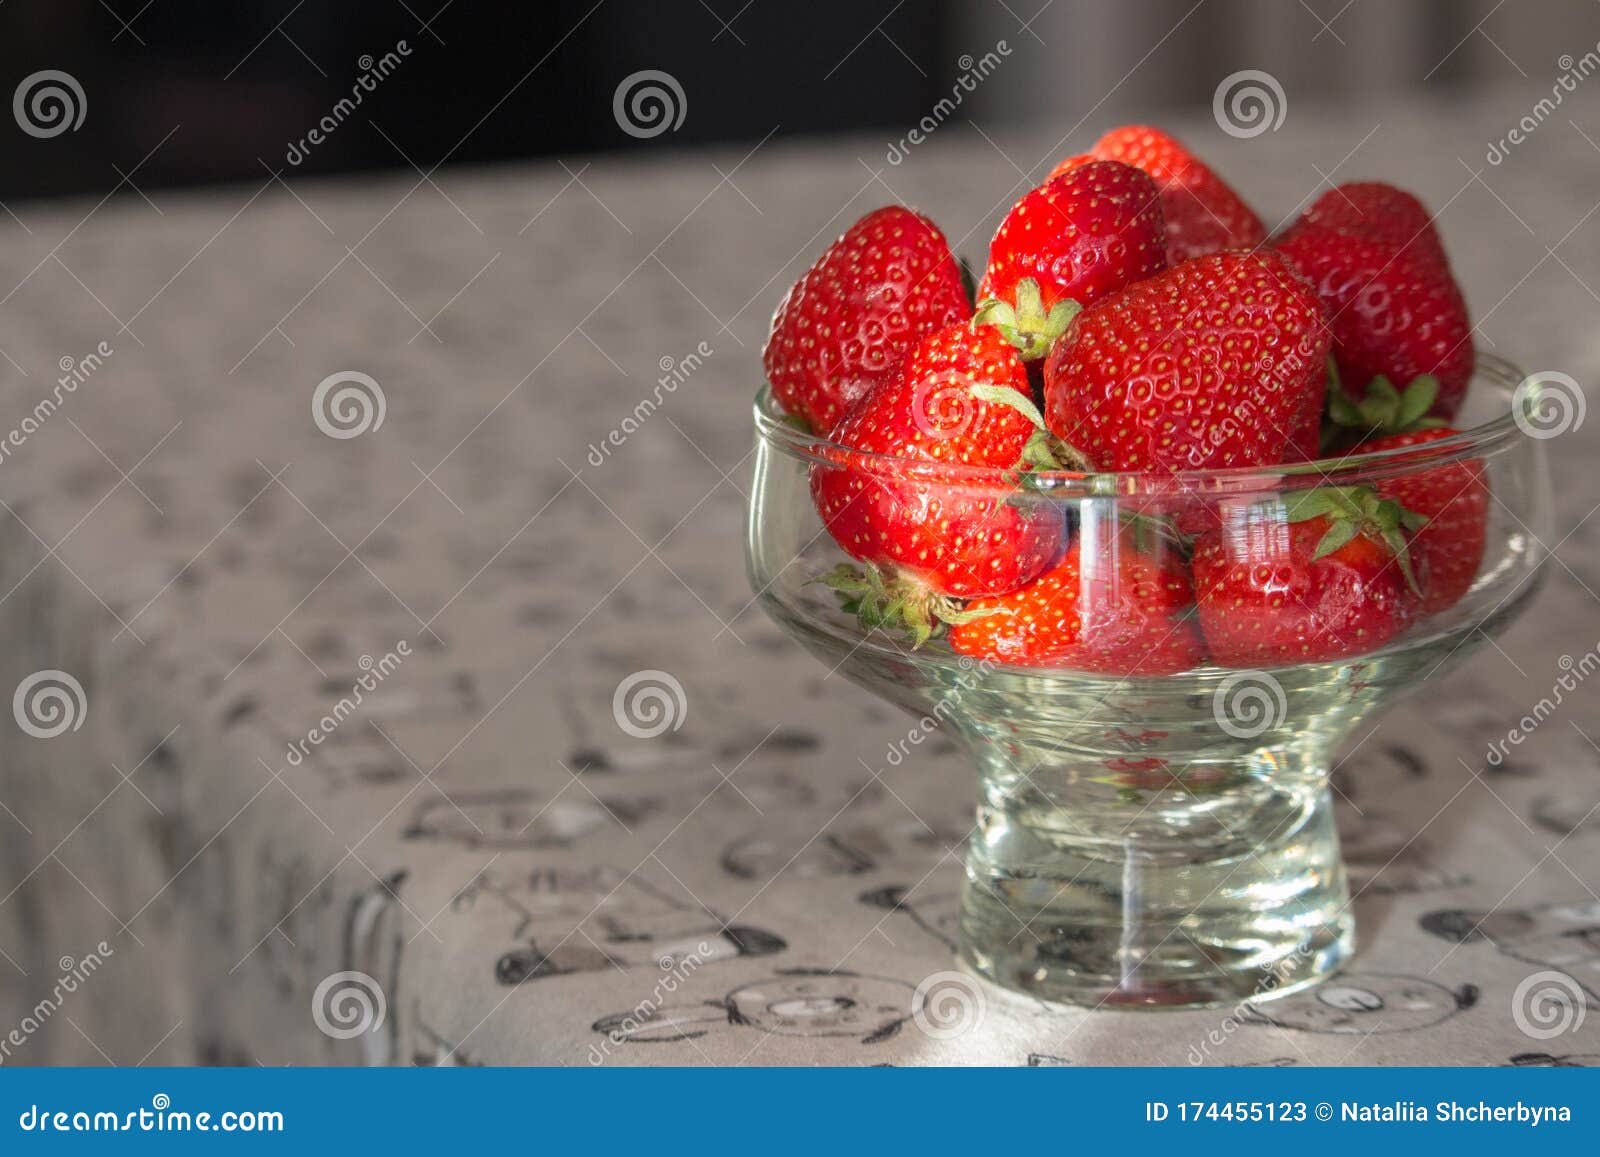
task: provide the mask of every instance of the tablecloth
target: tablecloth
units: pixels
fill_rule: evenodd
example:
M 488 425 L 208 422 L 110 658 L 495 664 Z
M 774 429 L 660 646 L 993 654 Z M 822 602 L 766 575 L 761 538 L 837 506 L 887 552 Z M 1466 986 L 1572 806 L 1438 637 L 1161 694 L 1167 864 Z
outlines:
M 740 558 L 760 349 L 769 313 L 788 282 L 854 217 L 893 199 L 921 206 L 974 259 L 1019 192 L 1105 126 L 1073 116 L 1006 133 L 950 123 L 891 163 L 889 139 L 793 140 L 780 128 L 747 146 L 311 181 L 286 168 L 247 186 L 146 194 L 133 168 L 108 200 L 13 206 L 0 220 L 0 623 L 0 691 L 15 697 L 0 746 L 0 1059 L 6 1063 L 833 1064 L 1576 1064 L 1600 1059 L 1600 728 L 1593 668 L 1599 634 L 1594 420 L 1548 442 L 1559 510 L 1545 585 L 1534 611 L 1353 740 L 1334 773 L 1357 900 L 1360 953 L 1328 986 L 1253 1008 L 1159 1014 L 1062 1008 L 950 979 L 953 903 L 975 784 L 967 759 L 944 739 L 891 761 L 908 721 L 803 654 L 755 607 Z M 1531 88 L 1469 100 L 1291 109 L 1279 130 L 1240 140 L 1202 116 L 1171 121 L 1278 222 L 1337 180 L 1379 176 L 1413 187 L 1436 211 L 1489 350 L 1587 383 L 1598 370 L 1600 99 L 1579 92 L 1498 165 L 1486 153 L 1541 95 Z M 1537 709 L 1526 739 L 1489 753 Z

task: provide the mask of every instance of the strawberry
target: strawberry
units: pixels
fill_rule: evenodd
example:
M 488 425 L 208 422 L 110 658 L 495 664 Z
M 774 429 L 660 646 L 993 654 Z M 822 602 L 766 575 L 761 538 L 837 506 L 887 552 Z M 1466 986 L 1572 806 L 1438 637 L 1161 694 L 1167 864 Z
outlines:
M 1080 534 L 1058 565 L 1012 593 L 971 601 L 963 619 L 950 627 L 949 644 L 958 653 L 997 663 L 1042 667 L 1061 667 L 1126 676 L 1167 675 L 1199 665 L 1204 659 L 1198 631 L 1187 612 L 1195 600 L 1186 567 L 1176 553 L 1142 549 L 1136 533 L 1126 529 L 1086 550 Z
M 1306 441 L 1324 390 L 1329 338 L 1318 299 L 1281 256 L 1266 252 L 1226 253 L 1193 259 L 1108 296 L 1079 314 L 1051 351 L 1045 365 L 1046 416 L 1051 433 L 1097 469 L 1109 471 L 1179 470 L 1277 464 Z
M 1377 482 L 1377 490 L 1427 521 L 1412 534 L 1410 554 L 1428 574 L 1421 610 L 1429 615 L 1447 609 L 1463 597 L 1476 577 L 1485 550 L 1489 496 L 1484 463 L 1476 458 L 1419 468 Z M 1349 452 L 1368 453 L 1422 446 L 1461 433 L 1428 416 L 1439 385 L 1432 376 L 1421 376 L 1400 392 L 1381 376 L 1370 383 L 1366 397 L 1359 405 L 1337 390 L 1329 398 L 1329 418 L 1334 430 L 1359 431 L 1362 436 Z
M 1029 192 L 1012 208 L 992 240 L 988 265 L 978 291 L 979 321 L 998 326 L 1029 361 L 1042 357 L 1079 307 L 1167 267 L 1164 231 L 1157 192 L 1149 177 L 1132 166 L 1096 161 L 1073 170 Z
M 1464 300 L 1431 219 L 1417 198 L 1391 186 L 1369 182 L 1342 185 L 1324 194 L 1273 243 L 1312 282 L 1326 307 L 1333 334 L 1333 350 L 1346 386 L 1358 395 L 1376 376 L 1402 387 L 1421 375 L 1432 375 L 1440 383 L 1432 414 L 1448 420 L 1457 412 L 1471 377 L 1475 360 L 1472 329 Z
M 1045 569 L 1056 556 L 1062 529 L 1061 515 L 1046 502 L 1029 503 L 1017 497 L 1015 483 L 998 475 L 1018 469 L 1039 438 L 1024 367 L 1015 351 L 994 328 L 955 324 L 928 336 L 913 348 L 894 377 L 871 388 L 833 432 L 833 441 L 854 450 L 893 457 L 893 462 L 839 452 L 839 464 L 812 471 L 811 494 L 828 532 L 848 554 L 889 573 L 835 573 L 827 582 L 853 599 L 865 626 L 907 626 L 919 642 L 957 611 L 949 601 L 1017 589 Z M 996 477 L 975 479 L 961 470 L 966 467 L 990 468 Z
M 1420 601 L 1418 578 L 1426 579 L 1425 571 L 1414 568 L 1405 533 L 1420 524 L 1415 515 L 1368 487 L 1325 487 L 1286 494 L 1282 500 L 1238 510 L 1228 524 L 1202 534 L 1195 542 L 1193 569 L 1200 625 L 1213 660 L 1224 667 L 1254 667 L 1338 659 L 1375 650 L 1405 630 L 1415 619 Z
M 1477 575 L 1485 551 L 1489 494 L 1483 462 L 1476 458 L 1419 469 L 1378 483 L 1378 491 L 1427 521 L 1411 537 L 1410 550 L 1419 574 L 1427 573 L 1421 610 L 1426 614 L 1436 614 L 1455 604 L 1467 593 Z M 1379 438 L 1363 445 L 1362 452 L 1373 452 L 1424 445 L 1461 432 L 1447 426 Z
M 1151 176 L 1159 187 L 1166 231 L 1169 261 L 1175 263 L 1227 249 L 1250 249 L 1264 244 L 1267 232 L 1259 218 L 1229 185 L 1178 141 L 1157 129 L 1134 125 L 1111 130 L 1098 141 L 1090 154 L 1066 158 L 1052 173 L 1052 178 L 1092 159 L 1118 161 L 1137 167 Z
M 925 335 L 971 315 L 960 269 L 939 229 L 928 219 L 902 206 L 887 206 L 865 216 L 844 233 L 790 289 L 775 312 L 762 360 L 775 398 L 785 410 L 806 420 L 815 433 L 828 434 L 854 402 L 872 385 L 891 376 L 907 350 Z
M 1324 414 L 1329 389 L 1338 381 L 1337 368 L 1331 357 L 1326 358 L 1322 379 L 1306 396 L 1301 410 L 1288 424 L 1288 441 L 1282 461 L 1291 463 L 1316 461 L 1321 455 L 1324 432 Z

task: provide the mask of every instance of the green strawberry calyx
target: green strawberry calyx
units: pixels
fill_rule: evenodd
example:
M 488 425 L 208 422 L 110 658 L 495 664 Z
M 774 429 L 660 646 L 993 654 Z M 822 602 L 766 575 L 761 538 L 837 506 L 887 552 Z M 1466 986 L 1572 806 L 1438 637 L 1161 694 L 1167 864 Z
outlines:
M 1370 486 L 1321 487 L 1285 495 L 1282 500 L 1290 523 L 1321 517 L 1329 521 L 1329 527 L 1317 544 L 1312 557 L 1314 561 L 1330 556 L 1361 533 L 1382 542 L 1393 554 L 1409 588 L 1416 594 L 1421 594 L 1409 556 L 1408 535 L 1421 529 L 1429 522 L 1426 517 L 1407 509 L 1394 499 L 1383 497 Z
M 1179 528 L 1174 515 L 1141 513 L 1119 513 L 1119 521 L 1136 548 L 1143 553 L 1156 557 L 1165 552 L 1175 552 L 1186 560 L 1192 555 L 1193 539 Z
M 1050 432 L 1041 413 L 1031 398 L 1011 386 L 981 385 L 970 386 L 970 394 L 982 401 L 1007 406 L 1018 411 L 1032 423 L 1035 428 L 1021 451 L 1019 468 L 1050 471 L 1059 470 L 1090 472 L 1093 468 L 1086 456 Z
M 1331 444 L 1347 433 L 1357 433 L 1357 445 L 1370 438 L 1409 433 L 1442 427 L 1446 421 L 1428 415 L 1438 396 L 1440 384 L 1437 378 L 1428 374 L 1416 376 L 1404 389 L 1397 388 L 1384 376 L 1376 376 L 1367 386 L 1365 395 L 1358 400 L 1351 397 L 1342 387 L 1337 369 L 1330 358 L 1327 397 L 1327 425 L 1324 430 L 1324 443 Z
M 1015 348 L 1023 361 L 1033 361 L 1045 357 L 1054 342 L 1066 329 L 1082 308 L 1076 301 L 1064 299 L 1055 303 L 1048 311 L 1044 308 L 1038 282 L 1030 277 L 1017 282 L 1014 304 L 999 298 L 988 298 L 979 302 L 971 323 L 974 330 L 981 325 L 993 326 Z
M 994 613 L 994 609 L 965 610 L 957 599 L 930 591 L 922 582 L 908 575 L 882 571 L 873 566 L 859 567 L 845 563 L 811 581 L 827 586 L 840 596 L 840 606 L 845 613 L 854 615 L 863 629 L 869 632 L 875 629 L 906 636 L 915 650 L 950 625 L 973 621 Z

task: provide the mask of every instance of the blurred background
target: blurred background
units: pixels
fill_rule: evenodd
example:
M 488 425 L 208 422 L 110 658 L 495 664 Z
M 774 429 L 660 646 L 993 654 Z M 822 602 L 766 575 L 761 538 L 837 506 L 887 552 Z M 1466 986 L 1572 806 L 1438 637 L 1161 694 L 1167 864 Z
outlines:
M 1292 100 L 1388 99 L 1403 94 L 1551 83 L 1564 56 L 1581 56 L 1600 40 L 1600 9 L 1590 0 L 1113 0 L 731 0 L 555 0 L 491 6 L 451 0 L 12 0 L 0 6 L 0 78 L 9 92 L 47 63 L 118 98 L 90 102 L 75 149 L 52 148 L 48 138 L 0 133 L 0 199 L 106 192 L 137 165 L 140 188 L 260 179 L 264 166 L 314 173 L 492 162 L 524 157 L 760 140 L 768 136 L 902 129 L 927 113 L 992 51 L 1007 63 L 963 95 L 959 116 L 983 127 L 1209 105 L 1218 76 L 1257 66 L 1292 80 Z M 647 68 L 676 78 L 694 112 L 670 135 L 638 138 L 621 130 L 611 102 L 622 79 Z M 305 132 L 361 86 L 360 106 L 321 142 L 305 148 Z M 405 84 L 382 83 L 394 67 L 406 70 Z

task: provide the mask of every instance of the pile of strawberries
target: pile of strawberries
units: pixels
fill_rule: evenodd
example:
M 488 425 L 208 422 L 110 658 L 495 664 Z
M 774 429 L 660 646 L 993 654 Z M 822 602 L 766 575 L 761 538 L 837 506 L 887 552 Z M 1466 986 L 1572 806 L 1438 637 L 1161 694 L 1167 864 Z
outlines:
M 1488 493 L 1481 461 L 1453 459 L 1371 485 L 1316 485 L 1318 474 L 1236 502 L 1201 498 L 1190 471 L 1286 464 L 1428 443 L 1449 436 L 1474 366 L 1471 322 L 1430 216 L 1414 196 L 1382 183 L 1349 183 L 1328 191 L 1276 238 L 1234 190 L 1175 139 L 1150 127 L 1112 130 L 1089 153 L 1070 157 L 1012 207 L 995 236 L 974 303 L 943 235 L 927 217 L 894 205 L 861 218 L 791 288 L 777 310 L 763 359 L 773 396 L 794 421 L 832 443 L 811 474 L 811 493 L 828 532 L 863 567 L 841 566 L 825 578 L 865 627 L 905 631 L 915 645 L 940 632 L 957 652 L 994 662 L 1137 675 L 1165 675 L 1208 663 L 1239 668 L 1336 659 L 1368 652 L 1461 599 L 1484 556 Z M 1106 525 L 1051 497 L 1039 471 L 1137 474 Z

